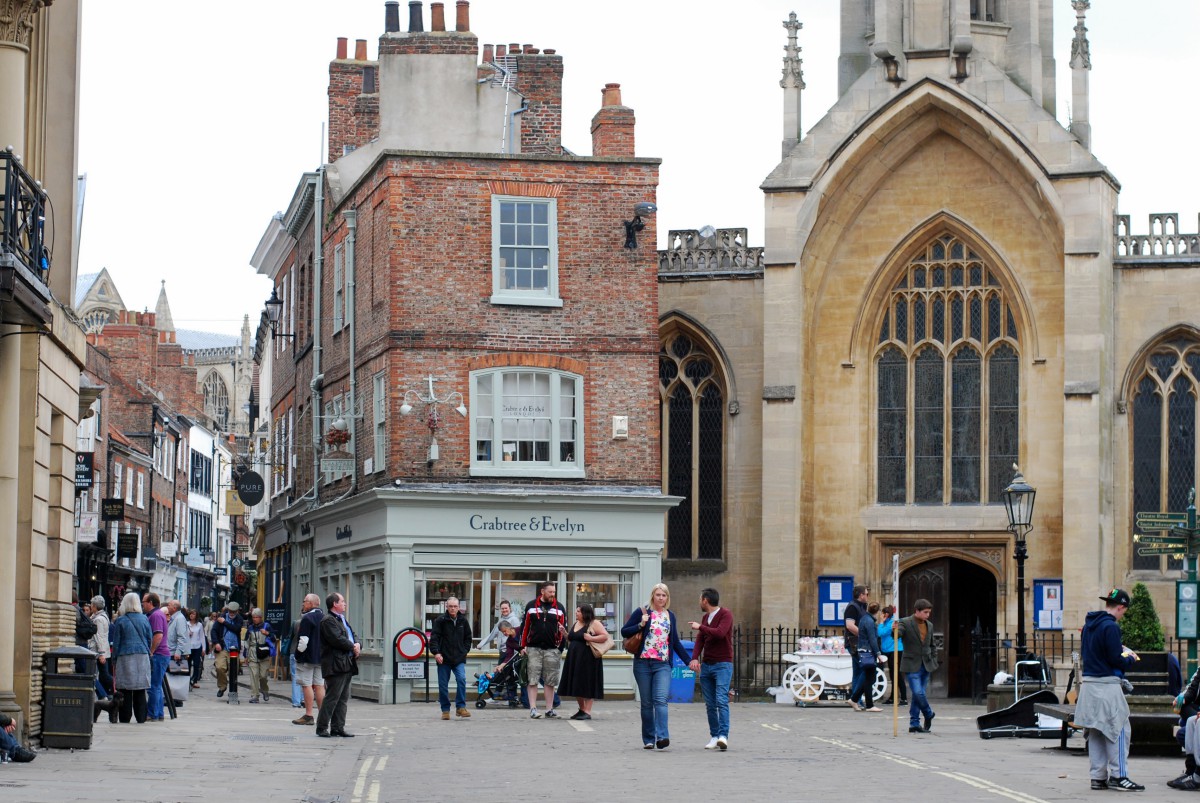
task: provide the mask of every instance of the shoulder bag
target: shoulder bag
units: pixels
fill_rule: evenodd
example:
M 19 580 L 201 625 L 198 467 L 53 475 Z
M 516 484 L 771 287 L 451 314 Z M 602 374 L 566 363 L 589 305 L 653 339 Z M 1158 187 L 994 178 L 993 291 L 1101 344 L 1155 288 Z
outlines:
M 643 625 L 635 634 L 624 639 L 623 644 L 623 650 L 628 653 L 635 654 L 641 650 L 644 639 L 646 625 Z M 650 623 L 647 620 L 647 625 Z
M 611 634 L 606 634 L 605 641 L 599 643 L 593 642 L 587 642 L 595 658 L 600 658 L 614 647 L 615 642 Z

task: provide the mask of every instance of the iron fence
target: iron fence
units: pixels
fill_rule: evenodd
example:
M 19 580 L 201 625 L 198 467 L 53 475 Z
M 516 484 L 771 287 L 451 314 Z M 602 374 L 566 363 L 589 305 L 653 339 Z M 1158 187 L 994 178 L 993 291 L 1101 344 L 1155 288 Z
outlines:
M 784 654 L 796 652 L 798 639 L 802 637 L 840 637 L 843 633 L 842 628 L 825 628 L 807 629 L 779 626 L 768 628 L 751 628 L 736 625 L 733 634 L 734 658 L 734 674 L 731 684 L 731 697 L 744 701 L 768 695 L 768 688 L 780 686 L 784 670 L 793 664 L 783 659 Z

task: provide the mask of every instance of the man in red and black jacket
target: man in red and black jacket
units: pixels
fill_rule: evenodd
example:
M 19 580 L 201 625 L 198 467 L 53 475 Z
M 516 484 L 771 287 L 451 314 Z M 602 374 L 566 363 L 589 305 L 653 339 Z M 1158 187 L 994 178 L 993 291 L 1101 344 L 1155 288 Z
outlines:
M 698 673 L 707 711 L 711 739 L 704 749 L 727 750 L 730 723 L 729 706 L 729 692 L 733 671 L 733 653 L 732 638 L 733 618 L 729 609 L 719 607 L 719 594 L 716 589 L 706 588 L 701 593 L 700 606 L 704 614 L 699 621 L 689 622 L 693 631 L 697 631 L 690 668 Z
M 562 643 L 566 633 L 565 624 L 565 611 L 556 601 L 556 582 L 546 581 L 539 586 L 539 596 L 526 607 L 521 640 L 522 651 L 527 655 L 528 695 L 531 717 L 535 719 L 542 717 L 537 708 L 537 680 L 542 677 L 547 718 L 557 718 L 553 705 L 555 690 L 560 680 Z

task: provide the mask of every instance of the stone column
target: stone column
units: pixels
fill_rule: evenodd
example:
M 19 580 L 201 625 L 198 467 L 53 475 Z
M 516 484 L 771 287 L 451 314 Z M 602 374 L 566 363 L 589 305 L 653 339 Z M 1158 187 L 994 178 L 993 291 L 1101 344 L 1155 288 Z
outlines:
M 14 676 L 15 630 L 17 616 L 29 614 L 16 609 L 17 545 L 19 466 L 19 439 L 14 435 L 19 431 L 21 418 L 21 336 L 1 336 L 0 341 L 0 432 L 7 433 L 0 440 L 0 610 L 9 612 L 0 618 L 0 710 L 9 711 L 15 709 Z M 6 5 L 7 16 L 0 17 L 0 148 L 11 147 L 16 155 L 24 152 L 26 123 L 25 111 L 30 33 L 33 28 L 32 18 L 47 2 L 43 0 L 10 0 Z M 14 326 L 0 326 L 0 335 L 10 335 L 20 330 Z

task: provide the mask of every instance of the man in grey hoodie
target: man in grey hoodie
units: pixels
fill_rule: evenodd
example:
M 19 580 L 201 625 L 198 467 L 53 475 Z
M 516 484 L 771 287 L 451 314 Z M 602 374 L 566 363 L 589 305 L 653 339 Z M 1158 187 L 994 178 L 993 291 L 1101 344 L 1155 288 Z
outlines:
M 1105 602 L 1105 610 L 1088 612 L 1082 632 L 1081 641 L 1082 678 L 1074 722 L 1088 730 L 1088 749 L 1092 790 L 1143 791 L 1144 787 L 1128 779 L 1127 765 L 1130 737 L 1129 709 L 1124 694 L 1124 673 L 1130 670 L 1140 658 L 1122 645 L 1118 622 L 1124 616 L 1131 602 L 1129 594 L 1122 589 L 1114 588 L 1106 595 L 1099 598 Z M 1110 774 L 1110 766 L 1117 767 L 1117 776 Z

